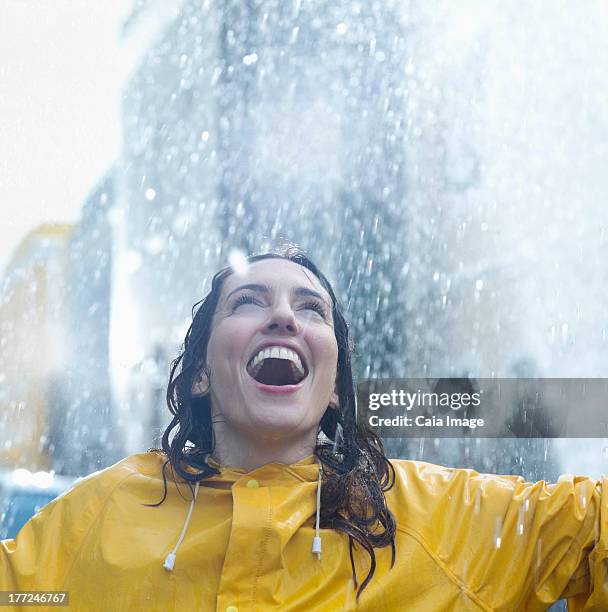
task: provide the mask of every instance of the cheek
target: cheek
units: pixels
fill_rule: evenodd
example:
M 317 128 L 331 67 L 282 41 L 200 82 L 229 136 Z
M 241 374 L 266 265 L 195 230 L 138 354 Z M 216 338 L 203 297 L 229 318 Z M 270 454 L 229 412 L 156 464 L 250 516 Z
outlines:
M 212 335 L 209 342 L 207 352 L 207 364 L 215 377 L 216 381 L 219 374 L 220 377 L 225 367 L 225 363 L 228 361 L 226 352 L 228 347 L 225 346 L 221 336 Z
M 222 325 L 213 331 L 209 341 L 208 350 L 208 355 L 216 361 L 228 358 L 239 349 L 242 334 L 237 327 L 232 328 L 227 325 Z
M 328 372 L 337 366 L 338 349 L 334 334 L 327 334 L 322 336 L 317 336 L 315 345 L 316 347 L 316 359 L 324 364 Z

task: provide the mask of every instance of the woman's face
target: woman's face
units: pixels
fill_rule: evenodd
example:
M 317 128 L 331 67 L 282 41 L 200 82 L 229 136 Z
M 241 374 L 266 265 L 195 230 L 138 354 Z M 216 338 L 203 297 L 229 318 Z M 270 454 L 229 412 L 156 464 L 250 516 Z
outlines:
M 281 259 L 267 259 L 251 263 L 244 274 L 232 274 L 225 281 L 212 323 L 212 330 L 207 349 L 207 364 L 211 374 L 209 391 L 214 421 L 223 421 L 223 426 L 248 437 L 277 439 L 316 435 L 319 423 L 329 404 L 337 405 L 335 389 L 338 350 L 333 326 L 331 298 L 313 273 L 296 263 Z

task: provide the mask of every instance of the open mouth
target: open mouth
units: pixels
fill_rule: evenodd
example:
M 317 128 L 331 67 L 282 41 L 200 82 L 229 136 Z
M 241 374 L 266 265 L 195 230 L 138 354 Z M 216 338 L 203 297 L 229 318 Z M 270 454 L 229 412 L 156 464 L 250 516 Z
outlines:
M 247 366 L 247 370 L 250 376 L 263 385 L 278 386 L 296 385 L 303 381 L 308 375 L 308 369 L 297 354 L 290 349 L 274 347 L 269 347 L 257 353 L 250 361 Z

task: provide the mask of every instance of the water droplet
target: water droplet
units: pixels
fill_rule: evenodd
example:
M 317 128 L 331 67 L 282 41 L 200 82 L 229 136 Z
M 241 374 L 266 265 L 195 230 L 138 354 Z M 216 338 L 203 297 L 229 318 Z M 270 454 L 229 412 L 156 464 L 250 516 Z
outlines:
M 228 261 L 231 266 L 234 270 L 236 274 L 245 274 L 249 266 L 246 256 L 242 251 L 235 249 L 230 252 L 228 257 Z
M 502 517 L 497 516 L 495 520 L 495 525 L 494 540 L 495 548 L 498 549 L 501 547 L 502 539 L 501 535 L 502 533 Z
M 253 64 L 257 62 L 258 60 L 258 56 L 255 52 L 247 55 L 246 54 L 243 58 L 243 63 L 248 66 Z
M 124 267 L 127 274 L 131 274 L 137 271 L 141 267 L 142 261 L 142 256 L 138 252 L 134 251 L 128 251 L 124 256 Z
M 535 580 L 535 585 L 538 586 L 540 579 L 540 567 L 542 563 L 542 548 L 541 539 L 537 540 L 536 551 L 536 555 L 534 572 Z

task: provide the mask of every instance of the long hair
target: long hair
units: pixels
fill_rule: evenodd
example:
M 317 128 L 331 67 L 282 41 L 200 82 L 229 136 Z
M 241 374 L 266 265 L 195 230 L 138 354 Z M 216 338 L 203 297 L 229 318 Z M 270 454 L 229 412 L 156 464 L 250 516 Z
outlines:
M 325 435 L 325 440 L 319 438 L 313 453 L 322 464 L 322 477 L 320 527 L 338 530 L 348 535 L 350 559 L 355 590 L 358 585 L 352 549 L 359 544 L 370 556 L 370 570 L 357 592 L 357 599 L 373 577 L 376 567 L 375 548 L 391 546 L 392 556 L 391 569 L 395 561 L 395 519 L 387 505 L 384 493 L 394 485 L 395 470 L 385 455 L 381 439 L 365 425 L 357 423 L 354 385 L 351 366 L 352 347 L 349 341 L 347 324 L 330 283 L 313 262 L 294 246 L 281 251 L 265 253 L 248 257 L 249 263 L 272 258 L 286 259 L 307 268 L 317 277 L 331 298 L 335 333 L 338 349 L 336 390 L 339 398 L 339 409 L 327 408 L 318 427 Z M 206 368 L 207 348 L 212 329 L 212 321 L 224 282 L 233 271 L 230 266 L 215 273 L 209 294 L 192 308 L 193 321 L 186 334 L 182 352 L 171 364 L 166 400 L 173 417 L 162 437 L 162 450 L 168 458 L 163 467 L 164 495 L 158 505 L 166 499 L 167 489 L 165 470 L 167 464 L 190 485 L 218 473 L 216 469 L 207 464 L 207 459 L 214 451 L 215 443 L 209 396 L 193 397 L 191 390 L 195 381 Z M 196 474 L 186 471 L 187 466 L 199 470 Z

